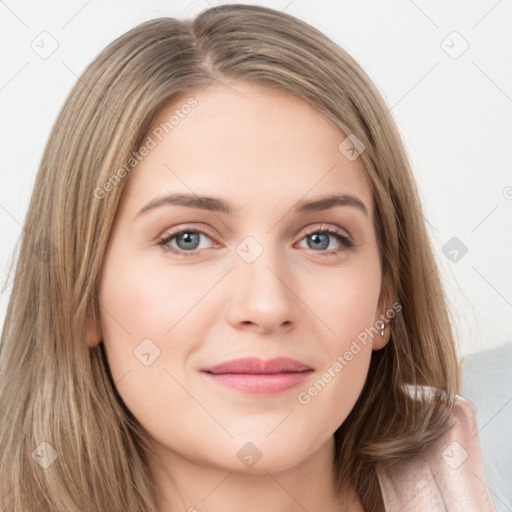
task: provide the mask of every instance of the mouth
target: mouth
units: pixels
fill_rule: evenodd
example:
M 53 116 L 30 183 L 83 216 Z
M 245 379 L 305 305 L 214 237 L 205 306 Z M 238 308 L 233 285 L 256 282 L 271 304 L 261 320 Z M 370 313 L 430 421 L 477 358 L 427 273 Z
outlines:
M 303 383 L 314 370 L 312 367 L 296 360 L 284 357 L 279 357 L 265 361 L 253 357 L 232 360 L 218 365 L 201 370 L 207 377 L 222 386 L 246 393 L 259 394 L 273 394 L 281 392 Z

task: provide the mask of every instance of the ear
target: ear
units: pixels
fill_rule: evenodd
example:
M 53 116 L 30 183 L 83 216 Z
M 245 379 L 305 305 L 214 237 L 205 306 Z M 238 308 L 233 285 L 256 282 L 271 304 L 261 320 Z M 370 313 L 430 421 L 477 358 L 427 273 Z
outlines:
M 384 279 L 383 281 L 375 318 L 375 326 L 378 332 L 373 336 L 372 347 L 373 350 L 380 350 L 389 342 L 391 334 L 392 324 L 392 319 L 396 313 L 392 306 L 392 295 L 391 285 L 390 287 Z M 384 331 L 382 336 L 381 334 L 381 327 L 384 323 Z
M 87 318 L 86 323 L 86 339 L 87 345 L 91 348 L 96 347 L 102 340 L 102 333 L 98 323 L 94 319 L 92 314 L 90 313 Z

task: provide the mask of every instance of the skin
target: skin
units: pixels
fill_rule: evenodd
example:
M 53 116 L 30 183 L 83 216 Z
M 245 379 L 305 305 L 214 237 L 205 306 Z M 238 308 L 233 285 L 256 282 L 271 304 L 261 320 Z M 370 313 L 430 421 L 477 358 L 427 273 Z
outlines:
M 159 510 L 243 511 L 362 511 L 360 501 L 348 485 L 336 496 L 330 475 L 334 451 L 334 433 L 351 411 L 365 383 L 372 350 L 383 348 L 389 334 L 374 336 L 308 404 L 299 403 L 297 396 L 321 377 L 365 328 L 378 324 L 380 316 L 390 307 L 381 290 L 381 269 L 373 218 L 372 194 L 360 158 L 350 162 L 337 148 L 345 137 L 335 126 L 305 102 L 263 86 L 238 82 L 217 82 L 214 86 L 179 97 L 164 109 L 154 126 L 166 121 L 192 95 L 199 103 L 137 166 L 129 176 L 107 248 L 98 291 L 102 309 L 101 324 L 88 342 L 91 346 L 103 340 L 116 387 L 126 405 L 150 435 L 154 452 L 149 458 L 150 469 L 158 488 Z M 266 359 L 285 355 L 314 367 L 305 384 L 273 395 L 248 394 L 219 386 L 199 371 L 203 368 L 248 355 Z M 138 213 L 148 202 L 177 192 L 221 198 L 232 203 L 237 215 L 202 210 L 182 205 L 166 204 Z M 293 209 L 296 202 L 342 193 L 356 197 L 365 204 L 369 215 L 352 206 L 338 206 L 322 211 L 297 214 Z M 164 250 L 158 240 L 181 228 L 206 230 L 193 254 L 186 257 Z M 329 246 L 308 245 L 320 227 L 337 230 L 356 244 L 349 249 L 333 235 L 322 238 Z M 160 355 L 146 367 L 133 353 L 145 338 L 158 347 Z M 249 442 L 258 448 L 262 458 L 249 468 L 236 455 Z M 263 252 L 250 264 L 236 251 L 241 247 L 256 255 L 258 244 Z M 195 250 L 176 237 L 167 244 L 181 253 Z M 257 241 L 256 245 L 243 245 L 249 235 Z

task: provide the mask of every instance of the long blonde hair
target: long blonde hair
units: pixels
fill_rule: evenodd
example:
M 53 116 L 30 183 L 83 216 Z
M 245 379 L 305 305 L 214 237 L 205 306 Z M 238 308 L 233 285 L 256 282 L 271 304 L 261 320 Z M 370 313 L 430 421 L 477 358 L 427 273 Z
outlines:
M 367 147 L 361 154 L 374 197 L 375 222 L 382 265 L 382 286 L 402 308 L 391 324 L 391 339 L 384 349 L 373 352 L 368 378 L 362 393 L 350 415 L 336 433 L 336 467 L 339 482 L 349 478 L 369 511 L 382 506 L 375 469 L 377 461 L 391 462 L 423 450 L 444 431 L 459 384 L 459 366 L 447 306 L 422 215 L 421 204 L 402 141 L 382 97 L 358 64 L 342 49 L 311 26 L 287 14 L 259 6 L 227 5 L 208 9 L 192 20 L 162 18 L 144 22 L 109 44 L 83 72 L 58 115 L 43 154 L 25 224 L 0 350 L 0 509 L 6 511 L 127 512 L 155 512 L 154 491 L 144 458 L 149 446 L 146 434 L 117 394 L 101 344 L 91 349 L 86 342 L 87 331 L 100 320 L 96 289 L 106 245 L 127 176 L 99 195 L 99 191 L 139 148 L 162 108 L 178 95 L 203 88 L 219 77 L 256 82 L 292 94 L 308 103 L 336 124 L 344 135 L 353 134 Z M 437 390 L 430 400 L 405 392 L 405 387 L 431 386 Z

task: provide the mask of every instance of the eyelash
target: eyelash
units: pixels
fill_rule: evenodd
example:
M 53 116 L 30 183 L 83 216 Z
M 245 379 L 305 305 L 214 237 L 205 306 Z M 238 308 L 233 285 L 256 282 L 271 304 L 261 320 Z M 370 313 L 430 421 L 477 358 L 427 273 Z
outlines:
M 169 233 L 159 239 L 158 244 L 165 251 L 185 257 L 193 256 L 201 252 L 201 248 L 191 251 L 178 250 L 168 245 L 170 241 L 179 236 L 186 233 L 196 233 L 203 234 L 212 239 L 214 238 L 209 233 L 202 229 L 198 228 L 183 228 L 178 231 Z M 327 234 L 335 237 L 348 251 L 356 245 L 351 239 L 337 230 L 326 226 L 321 226 L 308 230 L 301 239 L 313 234 Z M 317 252 L 330 254 L 340 252 L 342 251 L 338 249 L 339 250 L 333 250 L 313 251 Z

